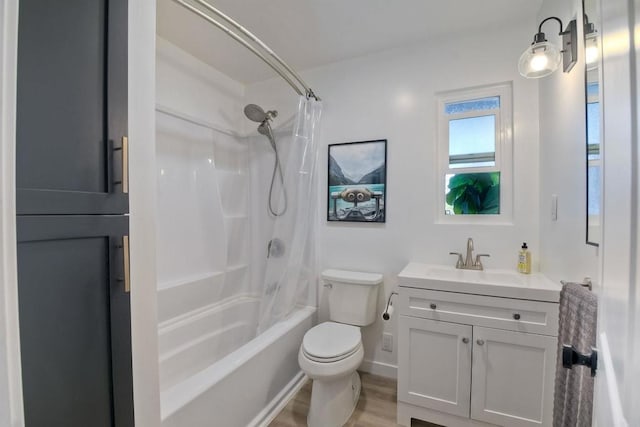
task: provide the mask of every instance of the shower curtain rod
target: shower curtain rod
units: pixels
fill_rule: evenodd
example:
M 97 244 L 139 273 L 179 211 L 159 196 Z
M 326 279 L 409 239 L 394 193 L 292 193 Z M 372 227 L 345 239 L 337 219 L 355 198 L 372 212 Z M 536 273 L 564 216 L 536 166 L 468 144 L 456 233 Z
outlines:
M 187 0 L 173 0 L 177 3 L 204 19 L 218 28 L 249 50 L 264 62 L 278 74 L 293 88 L 295 92 L 302 96 L 311 97 L 319 101 L 320 99 L 313 91 L 292 68 L 281 59 L 278 55 L 256 36 L 244 27 L 230 17 L 203 0 L 193 0 L 206 8 L 218 16 L 226 21 L 238 30 L 245 36 L 260 46 L 276 62 L 275 64 L 253 46 L 229 28 L 186 1 Z M 285 73 L 286 70 L 302 87 L 304 91 Z

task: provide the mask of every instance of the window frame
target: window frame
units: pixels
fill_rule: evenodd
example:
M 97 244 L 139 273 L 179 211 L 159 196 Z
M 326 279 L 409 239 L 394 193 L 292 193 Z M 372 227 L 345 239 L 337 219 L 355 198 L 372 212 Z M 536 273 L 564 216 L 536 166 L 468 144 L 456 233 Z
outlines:
M 512 84 L 509 82 L 480 87 L 443 92 L 436 94 L 437 102 L 437 111 L 436 116 L 438 132 L 437 139 L 437 177 L 436 182 L 437 188 L 436 223 L 451 224 L 512 224 L 513 214 L 513 117 Z M 493 214 L 445 215 L 445 194 L 446 174 L 479 173 L 484 172 L 500 172 L 500 214 Z M 486 116 L 495 115 L 495 166 L 462 167 L 450 168 L 449 145 L 449 122 L 453 120 Z M 446 114 L 445 110 L 446 104 L 477 100 L 492 97 L 500 97 L 500 107 L 495 109 L 468 111 L 461 113 Z

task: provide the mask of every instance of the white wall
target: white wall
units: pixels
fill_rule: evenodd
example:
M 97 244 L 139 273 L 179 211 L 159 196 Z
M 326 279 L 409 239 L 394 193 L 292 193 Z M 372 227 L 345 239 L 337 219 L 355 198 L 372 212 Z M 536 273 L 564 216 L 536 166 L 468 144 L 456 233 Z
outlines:
M 135 425 L 141 427 L 157 427 L 160 423 L 159 379 L 157 357 L 158 348 L 157 331 L 157 311 L 155 295 L 156 284 L 155 235 L 156 231 L 155 210 L 155 118 L 154 114 L 155 86 L 155 2 L 129 2 L 129 130 L 130 152 L 130 213 L 131 277 L 132 281 L 131 302 L 132 353 Z
M 515 28 L 502 28 L 493 32 L 415 45 L 337 63 L 304 72 L 303 77 L 323 99 L 325 108 L 321 128 L 319 167 L 321 187 L 321 218 L 325 218 L 327 144 L 384 138 L 388 139 L 388 215 L 386 224 L 336 224 L 321 220 L 318 239 L 322 267 L 381 272 L 385 277 L 385 288 L 379 297 L 380 310 L 395 285 L 397 273 L 411 260 L 453 265 L 454 259 L 447 253 L 464 250 L 467 237 L 474 237 L 477 250 L 492 254 L 486 266 L 515 269 L 517 252 L 523 240 L 528 242 L 536 260 L 539 254 L 538 203 L 538 104 L 537 82 L 522 79 L 517 72 L 517 59 L 534 34 L 534 19 Z M 513 81 L 514 109 L 514 216 L 512 225 L 436 225 L 436 92 Z M 285 120 L 292 115 L 296 104 L 294 93 L 278 79 L 247 86 L 247 101 L 278 109 Z M 380 319 L 364 330 L 365 359 L 376 362 L 372 368 L 382 373 L 393 374 L 397 354 L 380 351 L 382 330 L 395 331 L 395 320 L 385 326 Z M 326 296 L 321 298 L 320 321 L 327 318 Z
M 603 138 L 603 176 L 604 210 L 601 274 L 601 284 L 595 289 L 599 297 L 598 318 L 598 329 L 599 367 L 596 379 L 595 410 L 595 426 L 640 426 L 640 408 L 638 404 L 638 396 L 640 392 L 640 303 L 639 199 L 638 98 L 639 35 L 636 29 L 639 22 L 639 1 L 608 0 L 602 1 L 603 69 Z
M 17 267 L 15 213 L 15 108 L 16 84 L 18 3 L 14 0 L 0 0 L 0 426 L 24 426 L 20 361 L 17 288 Z
M 586 156 L 584 52 L 582 41 L 582 26 L 578 25 L 579 37 L 578 62 L 570 73 L 557 72 L 539 81 L 540 123 L 540 235 L 541 249 L 540 270 L 554 281 L 564 280 L 581 281 L 585 276 L 598 280 L 598 248 L 586 244 Z M 558 16 L 565 26 L 581 12 L 581 2 L 577 0 L 545 0 L 539 14 L 540 20 L 550 16 Z M 543 29 L 552 43 L 560 43 L 557 33 L 558 26 L 557 22 L 548 22 Z M 553 194 L 558 196 L 558 221 L 551 220 L 551 199 Z

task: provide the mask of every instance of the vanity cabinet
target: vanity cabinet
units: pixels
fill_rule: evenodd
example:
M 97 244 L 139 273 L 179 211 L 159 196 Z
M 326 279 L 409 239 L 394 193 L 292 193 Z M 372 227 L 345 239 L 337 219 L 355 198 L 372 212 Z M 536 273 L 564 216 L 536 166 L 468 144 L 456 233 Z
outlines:
M 399 294 L 399 309 L 398 424 L 409 427 L 411 417 L 451 427 L 466 426 L 507 426 L 512 427 L 551 426 L 557 346 L 558 302 L 525 300 L 436 290 L 402 287 L 402 279 Z
M 472 353 L 472 326 L 452 323 L 435 321 L 404 316 L 400 316 L 399 321 L 400 332 L 399 337 L 399 359 L 398 398 L 408 403 L 465 417 L 469 416 L 470 404 Z

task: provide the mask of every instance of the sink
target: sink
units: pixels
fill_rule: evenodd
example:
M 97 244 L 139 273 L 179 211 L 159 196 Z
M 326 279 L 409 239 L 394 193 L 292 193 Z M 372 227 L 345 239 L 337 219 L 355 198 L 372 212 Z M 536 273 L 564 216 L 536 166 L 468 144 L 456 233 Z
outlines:
M 475 283 L 481 283 L 499 285 L 519 285 L 523 282 L 519 273 L 503 270 L 493 270 L 489 269 L 480 271 L 476 270 L 466 270 L 443 266 L 428 266 L 426 272 L 426 276 L 432 279 L 450 281 L 463 281 Z
M 484 295 L 554 302 L 558 302 L 561 286 L 551 281 L 540 273 L 535 273 L 524 275 L 514 271 L 497 269 L 487 269 L 482 271 L 457 269 L 451 266 L 426 264 L 412 262 L 407 265 L 398 276 L 400 286 L 445 291 Z

